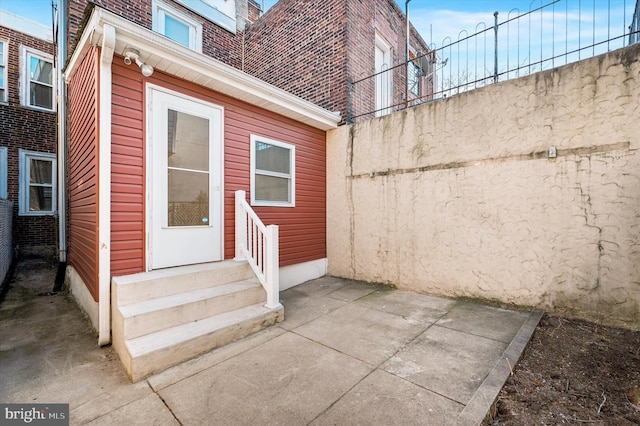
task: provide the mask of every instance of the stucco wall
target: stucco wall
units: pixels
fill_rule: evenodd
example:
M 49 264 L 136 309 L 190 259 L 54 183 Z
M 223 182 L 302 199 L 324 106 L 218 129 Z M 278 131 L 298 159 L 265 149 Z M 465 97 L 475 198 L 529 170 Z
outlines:
M 327 145 L 328 271 L 331 275 L 395 285 L 399 288 L 439 295 L 475 297 L 528 306 L 536 306 L 551 312 L 640 329 L 640 44 L 577 63 L 488 87 L 329 132 Z M 557 148 L 557 158 L 547 158 L 550 147 Z

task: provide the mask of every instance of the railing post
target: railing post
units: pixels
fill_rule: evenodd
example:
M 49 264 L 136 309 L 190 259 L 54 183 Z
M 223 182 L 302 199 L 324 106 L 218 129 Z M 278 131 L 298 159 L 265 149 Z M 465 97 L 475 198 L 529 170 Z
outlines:
M 247 215 L 241 203 L 245 200 L 246 192 L 242 190 L 235 191 L 235 256 L 234 260 L 240 261 L 245 259 L 244 252 L 246 250 L 247 232 Z
M 498 28 L 499 30 L 498 21 L 498 16 L 499 14 L 497 10 L 494 14 L 494 83 L 498 83 Z
M 270 309 L 276 308 L 280 305 L 279 300 L 279 255 L 278 251 L 279 241 L 279 230 L 277 225 L 270 225 L 266 227 L 267 230 L 266 235 L 267 247 L 265 247 L 266 253 L 266 281 L 268 285 L 267 292 L 267 302 L 266 307 Z

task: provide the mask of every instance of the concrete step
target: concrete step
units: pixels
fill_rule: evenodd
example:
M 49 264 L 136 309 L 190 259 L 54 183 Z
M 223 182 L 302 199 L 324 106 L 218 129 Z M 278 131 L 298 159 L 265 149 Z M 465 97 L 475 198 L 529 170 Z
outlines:
M 234 282 L 249 279 L 255 276 L 247 262 L 239 262 L 231 260 L 170 268 L 112 278 L 112 298 L 120 306 L 128 305 L 153 299 Z
M 246 336 L 281 321 L 284 315 L 282 306 L 272 310 L 265 307 L 259 303 L 199 320 L 176 326 L 125 341 L 126 353 L 119 354 L 131 381 L 136 382 L 150 375 Z
M 240 281 L 152 299 L 122 306 L 114 314 L 114 324 L 121 324 L 124 339 L 131 339 L 190 322 L 231 311 L 251 305 L 262 303 L 266 300 L 266 293 L 257 278 Z

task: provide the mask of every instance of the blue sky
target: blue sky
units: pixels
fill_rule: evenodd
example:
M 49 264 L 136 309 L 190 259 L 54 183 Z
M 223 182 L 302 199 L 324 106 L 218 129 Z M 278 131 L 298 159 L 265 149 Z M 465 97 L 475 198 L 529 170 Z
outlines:
M 440 46 L 444 38 L 448 36 L 455 40 L 460 32 L 465 30 L 470 33 L 474 32 L 478 23 L 483 22 L 488 26 L 493 25 L 493 13 L 498 10 L 500 23 L 505 20 L 510 10 L 517 8 L 521 13 L 551 2 L 553 0 L 493 0 L 489 1 L 473 0 L 454 0 L 445 2 L 437 0 L 411 0 L 409 4 L 409 12 L 411 21 L 421 34 L 427 43 L 433 42 Z M 4 9 L 47 25 L 51 25 L 51 8 L 52 0 L 0 0 L 0 9 Z M 612 8 L 619 7 L 626 3 L 627 10 L 632 10 L 635 0 L 597 0 L 589 1 L 583 0 L 584 7 L 590 7 L 595 2 L 597 6 L 606 4 L 610 1 Z M 256 0 L 268 9 L 277 1 L 273 0 Z M 401 9 L 405 11 L 405 0 L 396 0 Z M 563 9 L 566 0 L 562 0 L 557 6 L 557 10 Z
M 0 8 L 21 16 L 51 27 L 52 23 L 52 0 L 0 0 Z
M 552 2 L 554 0 L 452 0 L 444 2 L 439 0 L 411 0 L 409 4 L 409 14 L 412 22 L 427 43 L 439 47 L 457 39 L 476 32 L 484 27 L 481 23 L 489 27 L 493 25 L 495 11 L 499 11 L 499 22 L 503 22 L 508 18 Z M 629 22 L 622 22 L 622 8 L 626 5 L 627 13 L 626 21 L 630 21 L 636 0 L 561 0 L 554 7 L 553 14 L 551 7 L 545 8 L 544 17 L 545 25 L 542 35 L 536 37 L 545 38 L 553 31 L 562 33 L 567 32 L 568 36 L 575 40 L 578 32 L 584 40 L 592 37 L 594 17 L 599 39 L 606 38 L 608 15 L 606 5 L 611 4 L 612 16 L 617 16 L 609 24 L 612 34 L 621 34 L 624 28 Z M 58 0 L 0 0 L 0 9 L 4 9 L 47 25 L 51 26 L 51 3 Z M 539 12 L 533 15 L 533 31 L 540 34 L 540 19 L 544 16 Z M 268 10 L 277 0 L 256 0 Z M 574 10 L 569 13 L 570 18 L 565 26 L 565 15 L 567 4 Z M 577 8 L 579 3 L 586 12 L 578 18 Z M 405 0 L 396 0 L 401 10 L 405 11 Z M 552 13 L 555 28 L 549 29 Z M 591 12 L 595 4 L 596 15 Z

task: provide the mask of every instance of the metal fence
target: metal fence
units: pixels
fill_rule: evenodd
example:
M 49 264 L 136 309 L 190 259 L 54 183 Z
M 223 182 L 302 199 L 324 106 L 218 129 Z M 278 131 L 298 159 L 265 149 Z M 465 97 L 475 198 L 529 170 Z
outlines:
M 556 0 L 543 4 L 543 0 L 532 0 L 526 13 L 514 8 L 504 16 L 495 11 L 491 23 L 479 22 L 471 33 L 466 30 L 460 31 L 456 39 L 445 37 L 439 47 L 431 43 L 429 52 L 419 54 L 410 60 L 349 83 L 348 122 L 352 123 L 359 120 L 389 113 L 427 102 L 431 102 L 474 89 L 585 59 L 640 41 L 639 1 L 635 4 L 630 0 Z M 390 84 L 385 81 L 404 86 L 389 91 Z M 422 89 L 415 90 L 417 84 Z
M 640 40 L 640 0 L 637 0 L 630 26 L 629 31 L 630 29 L 629 40 L 629 44 L 633 44 L 639 42 Z
M 12 231 L 13 207 L 13 202 L 4 199 L 0 199 L 0 284 L 2 284 L 11 265 L 13 258 Z

